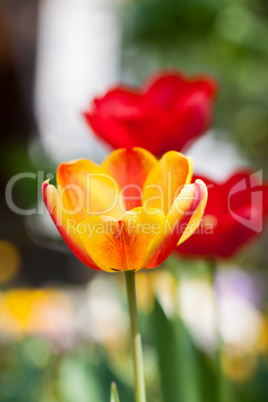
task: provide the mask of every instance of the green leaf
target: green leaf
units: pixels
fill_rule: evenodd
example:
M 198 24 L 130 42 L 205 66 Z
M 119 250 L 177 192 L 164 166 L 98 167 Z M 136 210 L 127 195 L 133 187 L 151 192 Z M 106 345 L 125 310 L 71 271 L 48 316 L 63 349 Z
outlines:
M 117 383 L 113 382 L 111 384 L 111 395 L 110 402 L 120 402 L 119 397 L 119 396 L 116 384 Z
M 178 360 L 179 369 L 180 377 L 180 385 L 181 389 L 182 401 L 201 402 L 200 382 L 196 350 L 193 344 L 190 336 L 182 321 L 179 317 L 175 317 L 172 322 L 174 328 L 176 347 L 176 352 Z
M 158 300 L 155 300 L 155 307 L 152 316 L 152 320 L 154 328 L 156 350 L 158 355 L 162 393 L 164 402 L 201 402 L 201 395 L 198 374 L 197 357 L 188 333 L 179 318 L 175 317 L 171 319 L 167 317 Z

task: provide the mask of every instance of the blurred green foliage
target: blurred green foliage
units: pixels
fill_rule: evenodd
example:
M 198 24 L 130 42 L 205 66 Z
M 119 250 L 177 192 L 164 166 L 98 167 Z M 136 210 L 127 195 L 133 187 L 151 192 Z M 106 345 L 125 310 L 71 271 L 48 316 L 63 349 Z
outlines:
M 179 318 L 171 319 L 167 317 L 160 303 L 156 301 L 154 310 L 151 317 L 154 330 L 156 350 L 158 354 L 163 397 L 163 402 L 212 402 L 219 401 L 216 372 L 216 366 L 213 359 L 198 349 L 192 341 L 182 322 Z M 231 391 L 229 395 L 228 401 L 251 402 L 265 402 L 268 396 L 267 383 L 268 367 L 267 360 L 260 356 L 258 369 L 254 374 L 252 378 L 246 381 L 236 383 L 229 379 Z
M 86 402 L 107 402 L 111 399 L 110 385 L 114 380 L 117 385 L 121 401 L 134 402 L 133 381 L 133 374 L 130 351 L 132 346 L 128 343 L 122 350 L 92 340 L 84 342 L 81 340 L 69 348 L 59 348 L 44 338 L 42 339 L 33 336 L 15 340 L 0 338 L 0 402 L 69 402 L 73 401 Z M 164 308 L 163 299 L 156 293 L 152 309 L 139 315 L 143 341 L 146 384 L 148 402 L 212 402 L 219 401 L 216 359 L 213 350 L 209 352 L 200 348 L 189 333 L 174 304 L 174 311 L 170 313 Z M 268 360 L 264 350 L 261 354 L 256 351 L 254 367 L 247 377 L 239 379 L 228 377 L 231 395 L 226 401 L 253 402 L 267 402 L 268 394 L 267 384 L 268 368 Z M 192 279 L 206 277 L 207 271 L 204 263 L 196 262 L 187 265 L 176 258 L 171 258 L 165 266 L 158 269 L 176 280 L 185 277 Z M 119 274 L 109 280 L 121 294 L 120 298 L 123 309 L 127 309 L 123 286 L 119 287 L 117 280 L 123 275 Z M 138 292 L 145 292 L 145 288 L 137 288 Z M 248 364 L 246 358 L 242 364 Z M 164 274 L 161 283 L 166 278 Z
M 209 73 L 218 78 L 220 85 L 219 101 L 216 110 L 215 127 L 223 129 L 218 131 L 218 135 L 232 139 L 242 152 L 258 167 L 267 170 L 268 132 L 268 76 L 267 72 L 268 58 L 268 9 L 266 0 L 189 0 L 185 2 L 174 0 L 134 0 L 125 6 L 124 48 L 123 65 L 127 75 L 135 78 L 137 84 L 154 70 L 161 68 L 177 68 L 189 73 Z
M 47 341 L 36 338 L 25 338 L 19 342 L 1 343 L 0 370 L 0 402 L 67 402 L 71 401 L 88 402 L 107 402 L 111 399 L 109 385 L 113 380 L 117 383 L 121 401 L 134 402 L 132 389 L 125 370 L 125 380 L 118 372 L 118 362 L 109 358 L 106 351 L 99 345 L 81 345 L 71 350 L 59 353 L 55 351 Z M 152 382 L 147 377 L 147 391 L 148 401 L 161 402 L 213 402 L 218 401 L 218 393 L 215 362 L 213 357 L 197 348 L 178 315 L 171 318 L 167 316 L 160 302 L 156 299 L 154 308 L 152 312 L 141 317 L 145 353 L 145 369 L 150 366 L 150 358 L 145 350 L 149 348 L 155 355 L 156 359 L 153 363 L 158 365 L 159 372 Z M 228 402 L 234 401 L 245 402 L 267 402 L 268 394 L 267 384 L 268 368 L 268 362 L 266 356 L 261 356 L 253 376 L 247 380 L 231 383 L 233 397 Z
M 115 378 L 119 387 L 123 400 L 134 402 L 131 389 L 118 378 L 115 373 L 111 371 L 105 352 L 98 347 L 86 346 L 80 346 L 70 351 L 60 352 L 55 351 L 48 342 L 38 338 L 26 338 L 17 342 L 9 342 L 5 345 L 1 344 L 0 349 L 1 353 L 0 360 L 0 402 L 68 402 L 72 401 L 86 402 L 90 401 L 99 402 L 109 401 L 110 397 L 109 385 Z

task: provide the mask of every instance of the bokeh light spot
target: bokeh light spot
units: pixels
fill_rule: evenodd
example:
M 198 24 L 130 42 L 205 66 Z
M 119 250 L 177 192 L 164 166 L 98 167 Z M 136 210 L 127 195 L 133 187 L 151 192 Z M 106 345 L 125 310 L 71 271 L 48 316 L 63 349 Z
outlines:
M 14 278 L 17 274 L 20 268 L 21 264 L 21 258 L 20 253 L 17 247 L 11 243 L 7 241 L 3 240 L 0 240 L 0 283 L 6 282 L 9 281 Z

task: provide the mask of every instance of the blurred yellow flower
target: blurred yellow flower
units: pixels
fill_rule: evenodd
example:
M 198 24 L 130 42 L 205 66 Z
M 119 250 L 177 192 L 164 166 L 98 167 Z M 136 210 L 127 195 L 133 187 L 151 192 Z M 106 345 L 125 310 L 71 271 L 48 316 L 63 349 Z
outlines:
M 14 289 L 3 292 L 0 296 L 0 332 L 7 336 L 18 338 L 25 335 L 35 335 L 54 336 L 56 331 L 61 331 L 67 322 L 69 317 L 72 312 L 72 307 L 65 293 L 56 289 Z

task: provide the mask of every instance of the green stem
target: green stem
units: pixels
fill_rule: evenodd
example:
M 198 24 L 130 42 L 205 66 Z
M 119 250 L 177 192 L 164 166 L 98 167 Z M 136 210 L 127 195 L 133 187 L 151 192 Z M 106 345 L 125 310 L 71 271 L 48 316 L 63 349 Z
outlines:
M 144 377 L 142 349 L 141 337 L 139 329 L 137 311 L 136 297 L 135 284 L 135 271 L 125 271 L 125 276 L 127 292 L 129 309 L 130 318 L 131 326 L 131 339 L 133 352 L 133 356 L 135 377 L 135 386 L 136 402 L 146 402 L 145 384 Z
M 217 268 L 215 260 L 211 260 L 210 266 L 211 284 L 213 293 L 214 305 L 215 324 L 216 340 L 216 355 L 217 369 L 218 391 L 218 402 L 229 402 L 233 401 L 232 393 L 231 389 L 231 385 L 227 377 L 224 372 L 222 364 L 222 357 L 224 346 L 224 342 L 221 335 L 221 330 L 220 326 L 221 320 L 220 304 L 216 289 L 216 283 L 215 283 Z

